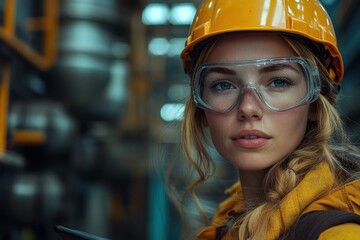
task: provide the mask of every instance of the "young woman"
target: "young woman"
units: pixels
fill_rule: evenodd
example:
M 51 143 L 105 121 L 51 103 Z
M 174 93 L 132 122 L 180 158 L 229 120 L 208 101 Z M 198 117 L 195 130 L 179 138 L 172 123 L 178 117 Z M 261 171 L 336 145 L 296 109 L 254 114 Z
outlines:
M 344 71 L 341 55 L 337 47 L 335 35 L 330 19 L 318 0 L 206 0 L 196 14 L 186 44 L 181 56 L 187 73 L 191 79 L 191 96 L 186 103 L 182 134 L 182 142 L 189 161 L 200 176 L 189 188 L 197 203 L 195 189 L 212 174 L 214 164 L 207 149 L 209 145 L 214 146 L 219 154 L 239 171 L 239 181 L 228 190 L 229 198 L 220 204 L 211 224 L 199 232 L 197 239 L 284 239 L 296 236 L 305 239 L 297 229 L 298 223 L 307 213 L 328 210 L 338 210 L 342 213 L 360 213 L 359 155 L 355 147 L 349 144 L 338 112 L 335 107 L 336 101 Z M 318 234 L 320 239 L 360 239 L 360 228 L 356 214 L 352 220 L 334 223 Z

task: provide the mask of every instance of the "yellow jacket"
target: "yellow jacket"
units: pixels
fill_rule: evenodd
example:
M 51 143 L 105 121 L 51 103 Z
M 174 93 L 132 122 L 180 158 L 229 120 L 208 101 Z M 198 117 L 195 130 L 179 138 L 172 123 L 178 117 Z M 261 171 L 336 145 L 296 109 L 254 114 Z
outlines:
M 342 186 L 330 190 L 334 185 L 336 180 L 331 172 L 327 163 L 321 163 L 309 172 L 293 191 L 290 192 L 283 200 L 271 220 L 270 226 L 263 240 L 274 240 L 279 238 L 283 232 L 288 230 L 302 214 L 316 210 L 329 210 L 334 209 L 352 212 L 360 215 L 360 180 L 353 181 Z M 240 183 L 238 182 L 226 191 L 230 194 L 228 199 L 221 203 L 216 213 L 210 226 L 202 230 L 198 235 L 198 240 L 214 240 L 216 235 L 216 229 L 227 224 L 228 220 L 232 217 L 232 212 L 243 212 L 244 206 L 244 200 L 242 194 Z M 360 239 L 360 225 L 352 223 L 346 223 L 328 229 L 320 235 L 319 240 L 323 240 L 332 239 L 332 240 L 343 239 L 349 240 Z M 324 196 L 323 192 L 327 192 Z

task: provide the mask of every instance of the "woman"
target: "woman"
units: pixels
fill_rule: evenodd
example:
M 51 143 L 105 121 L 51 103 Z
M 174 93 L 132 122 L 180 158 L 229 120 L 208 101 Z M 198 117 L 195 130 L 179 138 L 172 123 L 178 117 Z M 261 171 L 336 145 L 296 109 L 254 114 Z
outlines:
M 200 177 L 191 185 L 189 190 L 198 203 L 194 190 L 212 174 L 214 164 L 207 149 L 210 142 L 222 157 L 238 170 L 240 181 L 228 190 L 229 198 L 220 204 L 211 224 L 199 232 L 198 239 L 283 239 L 293 236 L 296 223 L 308 212 L 333 209 L 360 214 L 359 155 L 355 147 L 348 143 L 339 114 L 335 108 L 336 101 L 344 71 L 341 55 L 337 47 L 335 35 L 330 19 L 318 0 L 225 0 L 206 0 L 196 14 L 182 56 L 185 70 L 191 79 L 191 96 L 186 103 L 182 134 L 182 142 L 189 160 Z M 336 239 L 339 235 L 345 239 L 360 239 L 360 224 L 344 222 L 323 231 L 318 239 Z

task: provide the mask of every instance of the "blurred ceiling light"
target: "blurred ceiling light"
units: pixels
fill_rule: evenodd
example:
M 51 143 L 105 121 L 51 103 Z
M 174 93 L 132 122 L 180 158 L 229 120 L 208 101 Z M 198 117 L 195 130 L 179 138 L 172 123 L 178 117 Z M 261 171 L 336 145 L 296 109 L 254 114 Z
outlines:
M 185 38 L 173 38 L 169 40 L 165 38 L 154 38 L 152 39 L 151 39 L 148 46 L 148 50 L 151 55 L 160 56 L 176 57 L 179 56 L 184 47 L 184 44 L 186 40 Z
M 167 54 L 170 57 L 179 56 L 185 45 L 186 38 L 172 38 L 171 40 L 170 38 L 169 45 L 170 45 Z
M 153 38 L 150 42 L 148 46 L 148 50 L 150 54 L 157 56 L 163 56 L 167 54 L 169 50 L 170 46 L 169 42 L 167 39 L 163 38 Z
M 175 4 L 171 9 L 170 14 L 170 18 L 169 20 L 171 24 L 178 25 L 190 25 L 195 15 L 196 11 L 194 4 L 188 3 L 183 3 L 181 4 Z
M 142 13 L 142 20 L 143 24 L 148 25 L 158 25 L 167 24 L 167 22 L 169 18 L 169 14 L 170 10 L 166 4 L 158 3 L 149 3 L 145 8 Z
M 185 105 L 180 103 L 171 103 L 167 104 L 164 104 L 161 109 L 160 112 L 161 117 L 164 121 L 169 122 L 174 121 L 178 121 L 182 120 L 184 111 L 185 109 Z

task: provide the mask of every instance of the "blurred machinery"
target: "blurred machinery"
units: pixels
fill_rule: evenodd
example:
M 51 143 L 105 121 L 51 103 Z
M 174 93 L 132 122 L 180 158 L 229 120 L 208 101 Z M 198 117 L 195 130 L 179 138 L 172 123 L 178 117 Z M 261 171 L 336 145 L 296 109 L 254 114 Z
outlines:
M 136 165 L 139 158 L 145 158 L 144 154 L 132 149 L 130 139 L 128 144 L 118 144 L 121 140 L 119 121 L 127 112 L 128 100 L 128 80 L 130 72 L 128 62 L 130 51 L 130 20 L 126 15 L 126 4 L 113 0 L 1 0 L 0 5 L 0 71 L 1 75 L 0 92 L 0 239 L 18 240 L 25 239 L 55 239 L 53 228 L 54 224 L 62 224 L 112 238 L 142 239 L 146 226 L 140 231 L 133 231 L 128 223 L 134 214 L 134 221 L 145 221 L 146 216 L 137 213 L 144 209 L 134 207 L 132 188 L 144 194 L 147 186 L 132 173 L 136 171 L 145 172 L 145 164 Z M 132 165 L 123 161 L 130 151 Z M 140 206 L 145 206 L 146 197 L 142 197 Z

